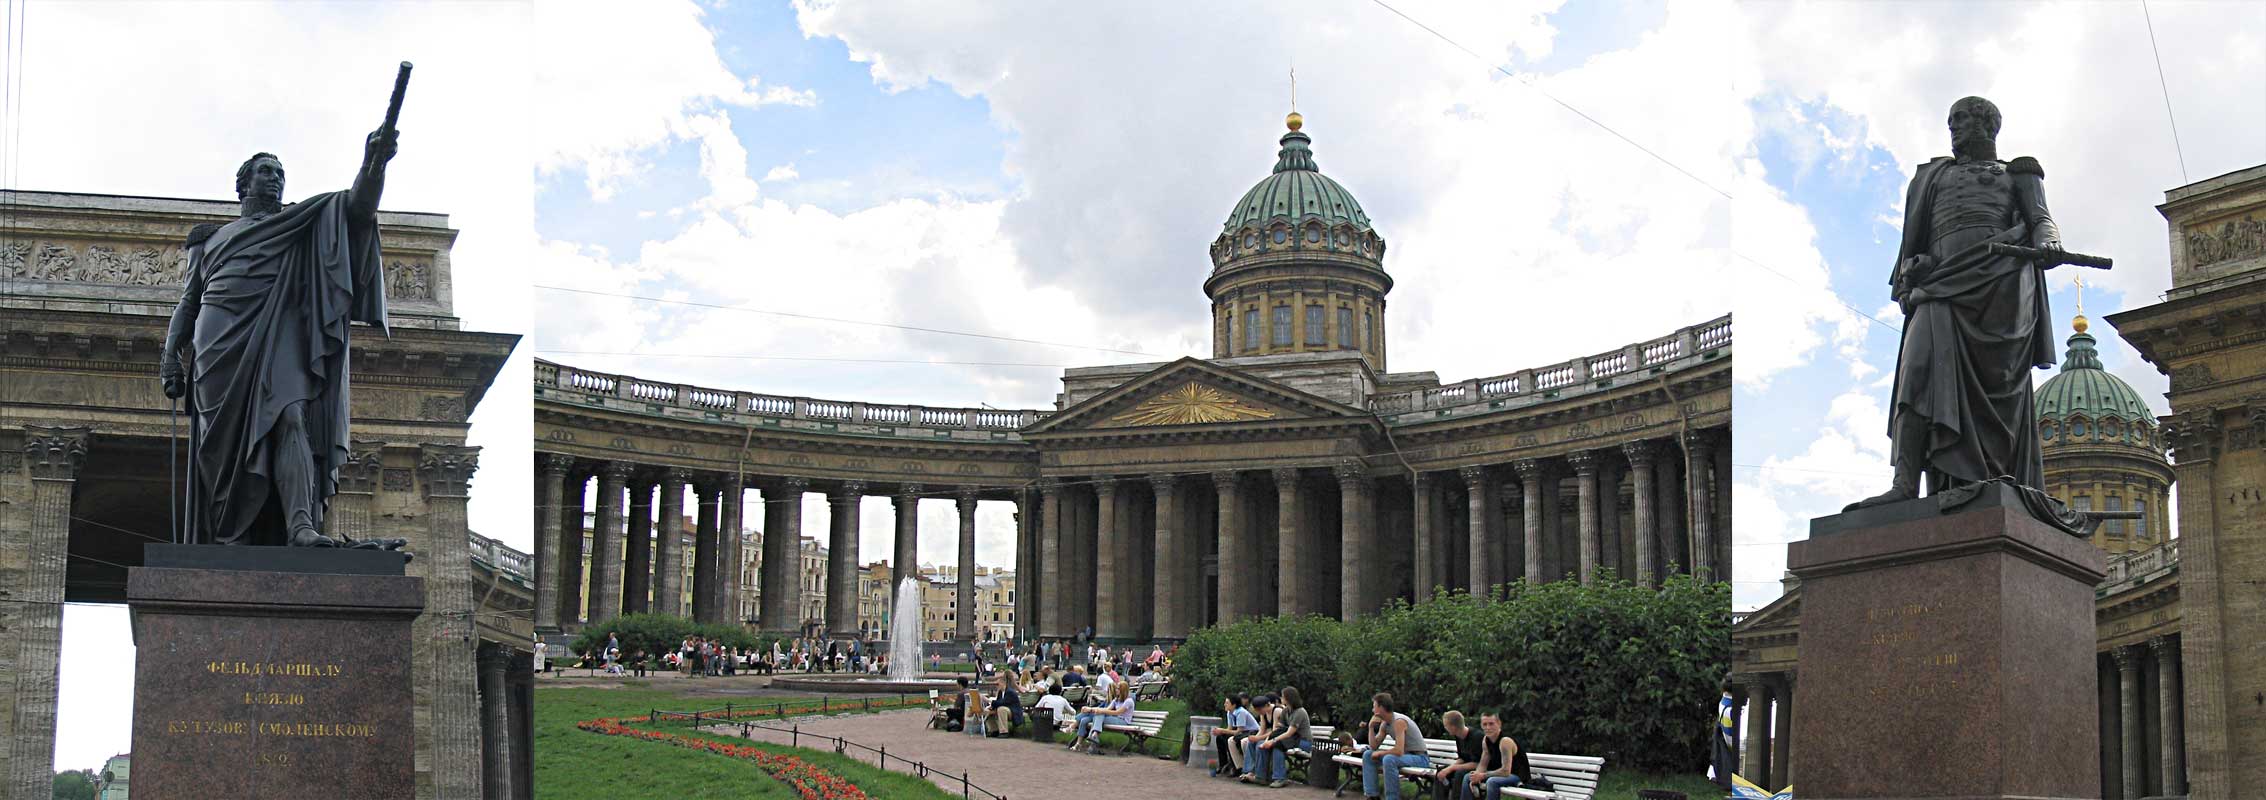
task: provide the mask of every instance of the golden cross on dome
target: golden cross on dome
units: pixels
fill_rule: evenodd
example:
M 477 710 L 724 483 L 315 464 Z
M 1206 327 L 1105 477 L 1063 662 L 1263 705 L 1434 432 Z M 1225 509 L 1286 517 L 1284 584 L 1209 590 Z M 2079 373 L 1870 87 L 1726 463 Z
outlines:
M 2073 284 L 2077 290 L 2076 307 L 2077 314 L 2083 314 L 2083 290 L 2085 286 L 2082 273 L 2078 273 L 2073 279 Z
M 1290 69 L 1290 88 L 1291 96 L 1290 100 L 1292 113 L 1296 113 L 1296 90 L 1295 67 Z

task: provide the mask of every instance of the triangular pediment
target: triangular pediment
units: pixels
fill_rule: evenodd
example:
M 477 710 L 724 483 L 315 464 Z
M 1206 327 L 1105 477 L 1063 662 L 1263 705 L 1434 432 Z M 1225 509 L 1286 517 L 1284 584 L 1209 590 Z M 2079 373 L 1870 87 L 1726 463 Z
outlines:
M 1742 631 L 1751 631 L 1782 627 L 1797 627 L 1799 622 L 1801 593 L 1798 585 L 1742 619 L 1736 627 Z
M 1077 404 L 1024 431 L 1028 434 L 1061 433 L 1092 430 L 1157 428 L 1258 423 L 1285 423 L 1305 420 L 1368 417 L 1365 412 L 1281 384 L 1197 359 L 1185 357 Z

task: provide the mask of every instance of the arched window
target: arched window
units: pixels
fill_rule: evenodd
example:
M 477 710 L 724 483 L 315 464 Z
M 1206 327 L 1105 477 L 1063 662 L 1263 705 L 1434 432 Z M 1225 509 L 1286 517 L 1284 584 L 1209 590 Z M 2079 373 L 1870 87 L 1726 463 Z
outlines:
M 1235 346 L 1235 321 L 1233 309 L 1229 307 L 1224 314 L 1224 323 L 1225 329 L 1224 338 L 1227 346 L 1232 353 Z
M 1325 325 L 1325 308 L 1319 303 L 1306 306 L 1305 321 L 1306 329 L 1304 339 L 1305 344 L 1312 346 L 1323 346 L 1327 345 Z
M 1286 304 L 1280 304 L 1273 308 L 1272 317 L 1273 329 L 1270 339 L 1272 344 L 1276 346 L 1289 346 L 1292 342 L 1292 319 L 1290 307 Z

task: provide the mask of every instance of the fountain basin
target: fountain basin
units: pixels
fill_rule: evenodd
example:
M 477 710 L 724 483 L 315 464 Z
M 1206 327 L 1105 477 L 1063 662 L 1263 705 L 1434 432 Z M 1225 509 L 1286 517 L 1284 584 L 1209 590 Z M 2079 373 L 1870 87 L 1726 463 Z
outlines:
M 896 693 L 905 694 L 923 693 L 930 690 L 952 691 L 958 688 L 956 677 L 967 677 L 948 673 L 931 673 L 908 679 L 864 674 L 792 673 L 778 673 L 771 677 L 770 688 L 829 693 L 878 694 Z

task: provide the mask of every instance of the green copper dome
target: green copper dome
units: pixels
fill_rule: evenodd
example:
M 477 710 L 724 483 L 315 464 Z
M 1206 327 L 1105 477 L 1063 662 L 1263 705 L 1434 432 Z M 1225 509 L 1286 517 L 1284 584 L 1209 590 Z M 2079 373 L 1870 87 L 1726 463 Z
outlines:
M 2068 352 L 2059 372 L 2035 391 L 2037 413 L 2042 421 L 2065 419 L 2074 415 L 2097 421 L 2112 418 L 2153 426 L 2156 418 L 2140 394 L 2126 383 L 2103 369 L 2095 348 L 2096 340 L 2087 333 L 2084 317 L 2077 317 L 2075 333 L 2068 339 Z
M 1288 219 L 1294 221 L 1320 219 L 1326 224 L 1349 223 L 1360 231 L 1370 230 L 1371 224 L 1359 204 L 1344 187 L 1319 172 L 1314 160 L 1308 136 L 1294 127 L 1280 139 L 1281 149 L 1273 174 L 1254 185 L 1235 206 L 1223 227 L 1223 232 L 1231 234 L 1248 225 L 1256 226 L 1270 219 Z

